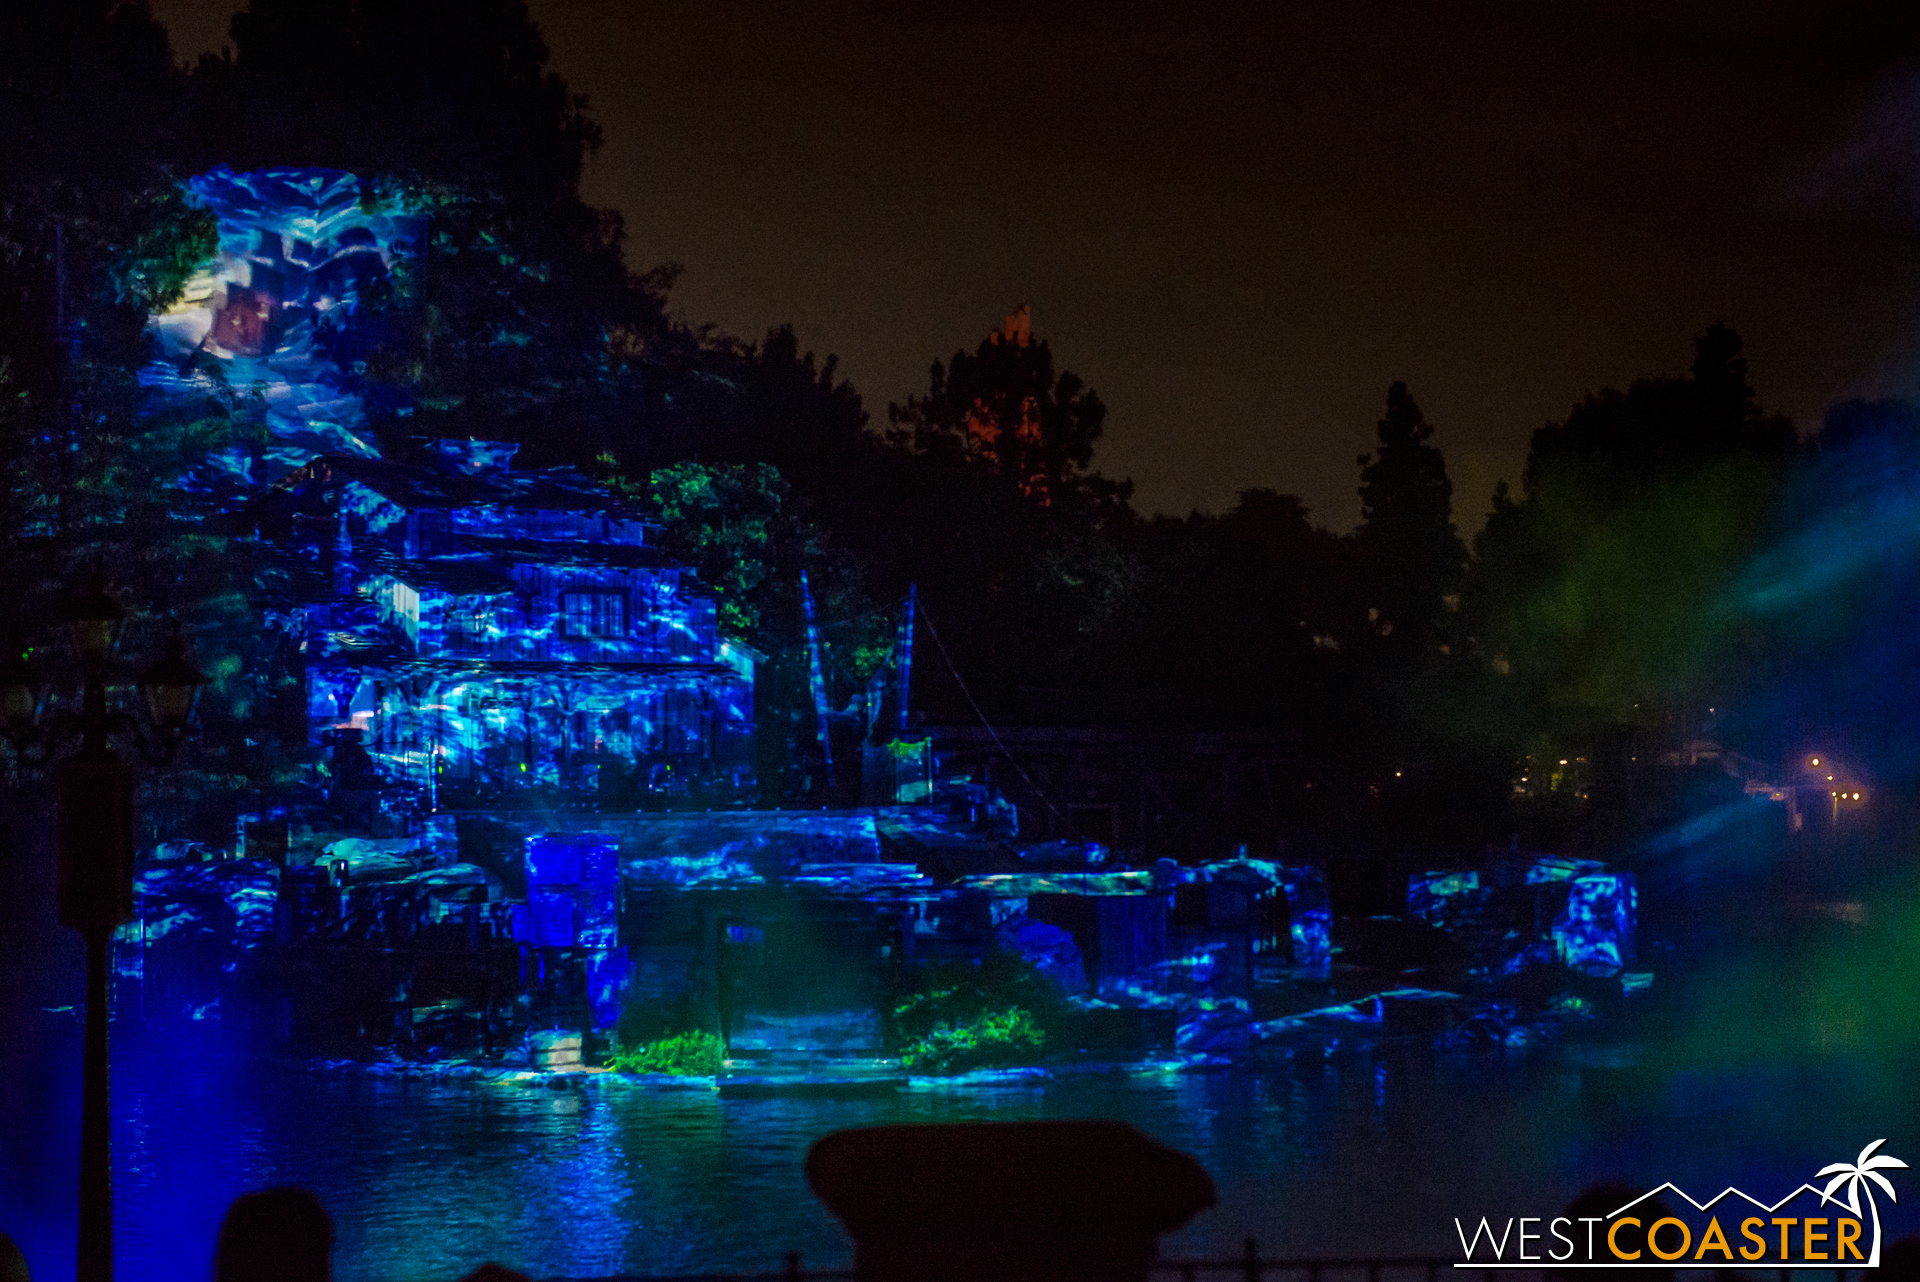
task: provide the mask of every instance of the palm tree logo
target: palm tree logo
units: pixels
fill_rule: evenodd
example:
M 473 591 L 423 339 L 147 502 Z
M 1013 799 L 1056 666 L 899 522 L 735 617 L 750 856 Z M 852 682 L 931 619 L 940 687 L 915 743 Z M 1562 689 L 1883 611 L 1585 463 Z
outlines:
M 1897 1203 L 1897 1196 L 1891 1182 L 1878 1172 L 1885 1169 L 1910 1169 L 1904 1161 L 1885 1155 L 1874 1156 L 1875 1151 L 1887 1141 L 1881 1138 L 1869 1144 L 1862 1150 L 1854 1163 L 1835 1163 L 1822 1168 L 1816 1177 L 1833 1176 L 1821 1195 L 1822 1203 L 1840 1200 L 1833 1195 L 1842 1184 L 1846 1184 L 1846 1205 L 1857 1218 L 1860 1214 L 1860 1195 L 1864 1186 L 1873 1225 L 1873 1247 L 1866 1268 L 1878 1267 L 1880 1258 L 1880 1224 L 1877 1207 L 1869 1181 L 1879 1186 L 1891 1200 Z

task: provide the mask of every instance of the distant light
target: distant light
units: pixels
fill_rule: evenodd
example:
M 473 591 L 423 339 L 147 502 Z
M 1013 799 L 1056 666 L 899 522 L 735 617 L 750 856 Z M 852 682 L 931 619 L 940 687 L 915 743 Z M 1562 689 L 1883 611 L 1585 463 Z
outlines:
M 1820 758 L 1817 756 L 1813 756 L 1810 761 L 1810 765 L 1817 767 L 1821 764 Z
M 1563 766 L 1569 764 L 1568 759 L 1561 759 L 1558 763 Z
M 1394 771 L 1396 778 L 1402 777 L 1402 771 Z
M 1834 781 L 1834 776 L 1830 774 L 1826 776 L 1828 781 Z
M 1861 794 L 1856 791 L 1853 795 L 1853 800 L 1861 800 Z

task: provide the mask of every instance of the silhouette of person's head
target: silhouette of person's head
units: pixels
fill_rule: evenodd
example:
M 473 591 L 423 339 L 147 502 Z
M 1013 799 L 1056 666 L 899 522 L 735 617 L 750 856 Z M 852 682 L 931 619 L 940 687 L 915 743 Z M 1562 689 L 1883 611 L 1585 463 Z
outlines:
M 0 1282 L 30 1282 L 30 1274 L 23 1254 L 13 1240 L 4 1233 L 0 1233 Z
M 1882 1253 L 1879 1275 L 1888 1282 L 1920 1282 L 1920 1237 L 1906 1236 L 1888 1245 Z
M 214 1282 L 330 1282 L 333 1229 L 329 1217 L 313 1194 L 301 1189 L 280 1188 L 242 1195 L 233 1202 L 223 1221 L 217 1245 L 214 1270 Z

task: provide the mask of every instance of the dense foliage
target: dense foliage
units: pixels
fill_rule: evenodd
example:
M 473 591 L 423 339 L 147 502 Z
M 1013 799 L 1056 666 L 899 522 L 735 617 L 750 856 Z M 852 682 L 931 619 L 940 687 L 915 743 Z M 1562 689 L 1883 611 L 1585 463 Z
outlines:
M 1468 848 L 1505 837 L 1543 804 L 1577 825 L 1613 804 L 1621 832 L 1657 819 L 1620 767 L 1673 749 L 1715 718 L 1712 731 L 1764 757 L 1841 718 L 1895 720 L 1846 677 L 1901 672 L 1894 604 L 1909 600 L 1911 548 L 1890 514 L 1910 502 L 1916 430 L 1897 408 L 1853 410 L 1814 445 L 1758 405 L 1736 334 L 1717 325 L 1701 335 L 1690 371 L 1593 393 L 1534 435 L 1525 473 L 1465 555 L 1437 431 L 1403 383 L 1388 385 L 1374 450 L 1359 461 L 1363 523 L 1345 537 L 1318 526 L 1296 497 L 1252 488 L 1227 513 L 1145 518 L 1095 463 L 1108 409 L 1022 317 L 946 361 L 877 431 L 857 391 L 783 326 L 753 342 L 672 318 L 673 268 L 628 265 L 618 216 L 581 201 L 578 177 L 599 136 L 588 108 L 552 67 L 524 5 L 511 1 L 256 0 L 235 21 L 233 54 L 182 70 L 141 5 L 33 0 L 0 16 L 0 452 L 5 626 L 25 644 L 63 582 L 109 563 L 136 612 L 135 651 L 177 613 L 214 672 L 208 769 L 257 790 L 293 769 L 295 738 L 273 729 L 297 686 L 297 665 L 254 620 L 274 600 L 276 570 L 257 548 L 223 538 L 217 518 L 230 494 L 178 484 L 212 453 L 261 429 L 245 389 L 228 389 L 185 411 L 155 415 L 130 375 L 144 360 L 143 320 L 212 248 L 210 220 L 182 197 L 178 178 L 215 164 L 335 166 L 362 174 L 367 196 L 424 212 L 427 249 L 370 297 L 347 364 L 381 436 L 468 435 L 519 441 L 529 464 L 572 464 L 603 477 L 659 522 L 661 543 L 718 594 L 725 626 L 757 649 L 766 802 L 848 800 L 817 757 L 799 576 L 812 585 L 831 709 L 847 708 L 885 660 L 902 600 L 918 589 L 915 709 L 936 721 L 1256 732 L 1284 746 L 1295 787 L 1266 787 L 1263 839 L 1330 838 L 1364 851 L 1396 846 Z M 1888 730 L 1877 749 L 1888 769 L 1919 778 Z M 1544 799 L 1514 787 L 1578 761 Z
M 1048 505 L 1077 490 L 1123 498 L 1131 486 L 1107 482 L 1089 470 L 1096 441 L 1102 436 L 1106 409 L 1096 393 L 1069 371 L 1055 372 L 1049 343 L 1030 337 L 1025 308 L 1004 331 L 995 331 L 972 353 L 957 351 L 949 364 L 933 363 L 928 394 L 890 408 L 893 439 L 921 453 L 964 459 L 986 468 L 1027 498 Z
M 894 1004 L 883 1027 L 887 1043 L 909 1071 L 932 1075 L 963 1073 L 977 1069 L 1017 1067 L 1039 1063 L 1052 1043 L 1056 1049 L 1067 1041 L 1068 1011 L 1058 987 L 1017 955 L 997 950 L 979 965 L 958 964 L 928 968 L 920 973 L 914 989 Z
M 980 1070 L 1028 1066 L 1036 1063 L 1046 1045 L 1046 1034 L 1038 1028 L 1030 1014 L 1019 1007 L 985 1011 L 974 1017 L 937 1023 L 923 1036 L 901 1049 L 901 1065 L 911 1073 L 941 1076 Z
M 720 1073 L 724 1060 L 724 1043 L 720 1037 L 709 1032 L 693 1031 L 665 1036 L 650 1042 L 631 1047 L 620 1046 L 609 1057 L 608 1068 L 621 1073 L 711 1077 Z
M 1452 514 L 1452 490 L 1440 449 L 1429 443 L 1434 431 L 1403 382 L 1389 387 L 1385 416 L 1378 422 L 1379 451 L 1359 458 L 1363 519 L 1352 539 L 1368 594 L 1369 643 L 1403 664 L 1449 652 L 1460 638 L 1449 617 L 1467 568 L 1467 552 L 1456 531 Z

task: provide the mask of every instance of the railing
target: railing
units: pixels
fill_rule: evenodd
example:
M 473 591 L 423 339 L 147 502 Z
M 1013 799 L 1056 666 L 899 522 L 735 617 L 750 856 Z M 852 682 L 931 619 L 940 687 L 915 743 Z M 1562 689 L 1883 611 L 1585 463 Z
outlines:
M 1471 1279 L 1475 1282 L 1540 1282 L 1560 1272 L 1552 1262 L 1541 1261 L 1538 1268 L 1517 1268 L 1510 1262 L 1498 1266 L 1433 1257 L 1336 1257 L 1293 1259 L 1262 1259 L 1255 1239 L 1247 1239 L 1243 1253 L 1236 1258 L 1208 1260 L 1156 1260 L 1148 1266 L 1154 1278 L 1198 1282 L 1203 1278 L 1237 1282 L 1381 1282 L 1442 1282 L 1446 1279 Z M 781 1271 L 667 1276 L 627 1275 L 593 1279 L 555 1278 L 549 1282 L 805 1282 L 858 1279 L 853 1269 L 802 1269 L 800 1253 L 788 1253 Z M 1806 1282 L 1809 1275 L 1831 1274 L 1835 1282 L 1862 1282 L 1867 1270 L 1856 1268 L 1687 1268 L 1677 1260 L 1675 1266 L 1660 1266 L 1668 1277 L 1704 1282 Z M 1622 1265 L 1619 1272 L 1638 1271 L 1642 1266 Z

